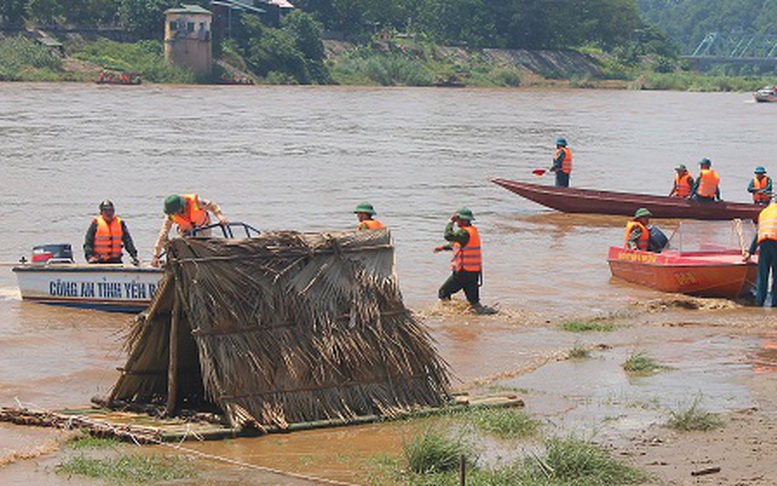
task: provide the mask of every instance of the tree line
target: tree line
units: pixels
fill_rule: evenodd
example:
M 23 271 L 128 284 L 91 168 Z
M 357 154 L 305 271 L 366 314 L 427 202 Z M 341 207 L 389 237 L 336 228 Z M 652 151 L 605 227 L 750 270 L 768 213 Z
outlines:
M 742 35 L 753 34 L 777 34 L 777 0 L 638 0 L 638 6 L 644 14 L 645 19 L 661 28 L 680 45 L 682 51 L 690 54 L 709 33 Z
M 636 0 L 297 0 L 294 4 L 321 24 L 323 31 L 336 32 L 350 39 L 366 38 L 378 31 L 390 30 L 423 35 L 433 42 L 478 47 L 541 49 L 569 48 L 588 44 L 607 49 L 633 41 L 644 27 Z M 122 27 L 144 38 L 161 37 L 162 11 L 181 3 L 169 0 L 3 0 L 0 4 L 0 15 L 6 24 L 15 25 L 30 22 L 46 25 L 56 24 L 79 26 L 105 26 Z M 210 1 L 189 1 L 210 8 Z

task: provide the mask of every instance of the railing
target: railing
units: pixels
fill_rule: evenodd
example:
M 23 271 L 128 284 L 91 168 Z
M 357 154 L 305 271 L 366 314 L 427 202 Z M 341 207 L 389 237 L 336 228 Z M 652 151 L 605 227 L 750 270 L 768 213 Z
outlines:
M 189 234 L 194 237 L 199 236 L 205 236 L 198 233 L 215 229 L 220 227 L 223 238 L 237 238 L 242 236 L 235 236 L 234 228 L 239 230 L 242 229 L 246 238 L 256 237 L 262 232 L 251 225 L 241 222 L 231 222 L 227 224 L 216 223 L 206 226 L 196 228 Z

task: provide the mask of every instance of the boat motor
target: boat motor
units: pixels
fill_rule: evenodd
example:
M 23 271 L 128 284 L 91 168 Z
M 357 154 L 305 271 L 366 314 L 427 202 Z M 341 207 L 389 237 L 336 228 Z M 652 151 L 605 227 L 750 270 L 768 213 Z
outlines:
M 74 263 L 72 248 L 70 244 L 47 244 L 33 247 L 31 263 L 35 264 Z

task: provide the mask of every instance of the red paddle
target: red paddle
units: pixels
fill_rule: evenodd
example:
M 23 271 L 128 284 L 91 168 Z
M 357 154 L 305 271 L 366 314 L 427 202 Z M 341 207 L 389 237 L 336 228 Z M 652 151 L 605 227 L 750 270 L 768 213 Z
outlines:
M 542 176 L 548 171 L 545 169 L 535 169 L 531 171 L 533 172 L 532 173 L 537 176 Z

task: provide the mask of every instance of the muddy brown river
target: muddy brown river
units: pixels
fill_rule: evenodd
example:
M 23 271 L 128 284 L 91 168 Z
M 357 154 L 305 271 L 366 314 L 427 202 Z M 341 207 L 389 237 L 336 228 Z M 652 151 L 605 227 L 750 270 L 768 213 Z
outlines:
M 708 398 L 708 407 L 720 411 L 747 408 L 754 401 L 745 379 L 754 373 L 753 357 L 764 348 L 767 331 L 732 335 L 714 330 L 740 324 L 757 329 L 775 318 L 766 310 L 735 306 L 696 310 L 656 310 L 642 304 L 667 299 L 661 294 L 611 279 L 606 260 L 608 245 L 620 243 L 626 218 L 556 214 L 488 182 L 495 177 L 550 184 L 552 176 L 535 177 L 531 170 L 549 167 L 556 137 L 565 136 L 574 154 L 573 186 L 661 194 L 670 192 L 675 165 L 685 163 L 695 175 L 699 158 L 709 157 L 720 176 L 723 199 L 748 202 L 747 184 L 757 164 L 777 172 L 771 153 L 776 105 L 752 103 L 750 95 L 587 90 L 443 89 L 228 86 L 118 86 L 0 83 L 0 315 L 0 405 L 77 406 L 109 391 L 125 358 L 120 349 L 122 332 L 131 324 L 132 316 L 43 306 L 21 301 L 10 266 L 37 244 L 71 242 L 81 262 L 83 236 L 102 199 L 111 198 L 128 225 L 143 260 L 148 261 L 162 218 L 162 201 L 167 194 L 195 192 L 220 204 L 229 220 L 246 222 L 262 230 L 288 229 L 318 231 L 355 227 L 354 205 L 368 199 L 395 236 L 397 270 L 406 303 L 425 320 L 458 378 L 457 387 L 471 389 L 476 381 L 527 390 L 527 409 L 555 423 L 581 428 L 621 413 L 627 418 L 603 435 L 617 442 L 660 416 L 657 410 L 700 393 Z M 361 461 L 376 453 L 396 453 L 405 432 L 401 425 L 378 425 L 264 438 L 197 445 L 203 450 L 249 462 L 359 482 L 364 480 Z M 482 300 L 502 311 L 494 317 L 462 316 L 435 308 L 437 288 L 448 275 L 448 257 L 433 253 L 449 215 L 461 205 L 472 208 L 483 239 L 485 266 Z M 0 483 L 67 481 L 46 467 L 55 434 L 0 424 Z M 584 365 L 556 359 L 582 337 L 559 331 L 555 325 L 566 319 L 604 316 L 629 321 L 626 330 L 612 335 L 583 336 L 584 343 L 606 345 L 598 359 Z M 626 380 L 618 365 L 637 347 L 683 371 L 637 382 Z M 45 466 L 31 467 L 25 456 L 37 456 Z M 334 440 L 339 444 L 337 453 L 321 449 Z M 677 222 L 658 222 L 670 231 Z M 692 321 L 694 326 L 664 326 Z

